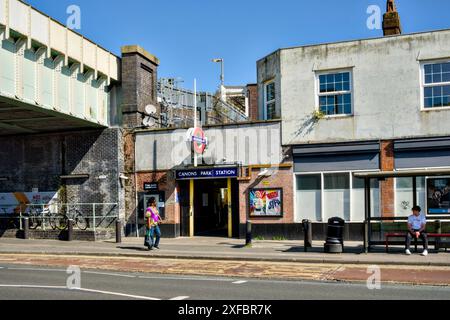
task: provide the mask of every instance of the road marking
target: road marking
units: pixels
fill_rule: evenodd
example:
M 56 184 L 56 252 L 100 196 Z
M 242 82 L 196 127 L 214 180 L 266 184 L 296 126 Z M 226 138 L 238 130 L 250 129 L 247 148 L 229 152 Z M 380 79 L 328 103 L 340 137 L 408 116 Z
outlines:
M 98 293 L 108 295 L 112 295 L 133 298 L 143 300 L 151 300 L 155 301 L 162 300 L 160 299 L 151 297 L 134 295 L 108 291 L 97 290 L 82 288 L 77 288 L 69 289 L 68 287 L 64 286 L 53 286 L 31 285 L 1 285 L 0 283 L 0 287 L 13 288 L 25 288 L 36 289 L 34 288 L 41 289 L 60 289 L 72 291 L 77 291 L 94 293 Z
M 173 301 L 176 301 L 185 300 L 189 298 L 189 296 L 178 296 L 180 297 L 175 297 L 169 300 Z
M 72 290 L 87 292 L 95 293 L 99 293 L 108 295 L 112 295 L 126 297 L 138 299 L 143 300 L 147 300 L 158 301 L 162 299 L 160 299 L 151 297 L 134 295 L 127 294 L 114 292 L 98 290 L 89 289 L 81 288 L 76 288 Z
M 132 278 L 136 278 L 136 276 L 134 275 L 126 275 L 122 274 L 108 273 L 101 272 L 87 271 L 83 271 L 83 273 L 90 274 L 104 275 L 111 276 L 121 277 Z
M 249 281 L 242 280 L 241 281 L 237 281 L 231 283 L 233 284 L 243 284 L 248 282 Z
M 63 286 L 50 286 L 32 285 L 1 285 L 0 283 L 0 287 L 18 288 L 31 288 L 48 289 L 67 289 L 67 287 Z
M 169 277 L 159 276 L 161 277 L 155 276 L 140 276 L 137 278 L 146 279 L 150 279 L 169 280 L 178 280 L 197 281 L 208 281 L 225 282 L 229 282 L 230 280 L 231 279 L 213 278 L 191 277 Z

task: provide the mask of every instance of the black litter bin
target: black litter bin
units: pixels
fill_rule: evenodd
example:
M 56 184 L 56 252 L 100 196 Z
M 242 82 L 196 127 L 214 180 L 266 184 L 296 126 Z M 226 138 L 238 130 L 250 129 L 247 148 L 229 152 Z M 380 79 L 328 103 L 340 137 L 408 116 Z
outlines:
M 344 234 L 345 220 L 338 217 L 328 219 L 327 237 L 326 241 L 324 245 L 324 251 L 327 253 L 343 253 L 344 249 L 344 242 L 343 238 Z

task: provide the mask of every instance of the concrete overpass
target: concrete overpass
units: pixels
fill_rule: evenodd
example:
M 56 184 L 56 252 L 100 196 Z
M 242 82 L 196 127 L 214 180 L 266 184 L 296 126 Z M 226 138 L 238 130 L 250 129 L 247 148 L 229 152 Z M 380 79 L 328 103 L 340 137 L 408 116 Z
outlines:
M 18 0 L 0 0 L 0 135 L 12 135 L 28 133 L 38 133 L 93 128 L 105 128 L 117 123 L 120 92 L 120 87 L 115 85 L 120 81 L 120 58 L 23 2 Z

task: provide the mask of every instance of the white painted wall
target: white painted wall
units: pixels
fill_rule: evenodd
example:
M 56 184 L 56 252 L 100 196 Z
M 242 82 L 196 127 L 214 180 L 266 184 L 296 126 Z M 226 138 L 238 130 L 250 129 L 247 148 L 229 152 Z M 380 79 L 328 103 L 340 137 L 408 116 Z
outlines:
M 450 134 L 450 110 L 440 110 L 422 111 L 421 82 L 420 63 L 428 60 L 450 58 L 450 30 L 425 33 L 321 45 L 280 50 L 258 62 L 258 79 L 261 107 L 263 101 L 261 88 L 264 81 L 273 78 L 277 79 L 277 108 L 281 109 L 283 123 L 282 132 L 282 144 L 319 143 L 323 142 L 402 138 L 420 136 L 440 136 Z M 332 69 L 353 69 L 353 103 L 354 115 L 349 117 L 331 118 L 323 119 L 315 123 L 311 122 L 312 115 L 316 107 L 315 73 Z

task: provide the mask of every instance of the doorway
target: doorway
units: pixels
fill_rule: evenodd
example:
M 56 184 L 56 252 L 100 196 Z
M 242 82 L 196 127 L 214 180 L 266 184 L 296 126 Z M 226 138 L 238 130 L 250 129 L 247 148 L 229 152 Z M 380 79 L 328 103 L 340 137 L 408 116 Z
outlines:
M 227 179 L 212 179 L 210 180 L 195 180 L 194 185 L 194 197 L 193 202 L 194 208 L 194 236 L 217 237 L 228 237 L 228 190 Z M 189 214 L 190 210 L 189 203 L 189 181 L 179 181 L 180 193 L 181 219 L 181 236 L 189 236 L 189 220 L 190 222 Z M 237 179 L 231 179 L 231 198 L 232 220 L 232 237 L 239 237 L 239 196 Z

